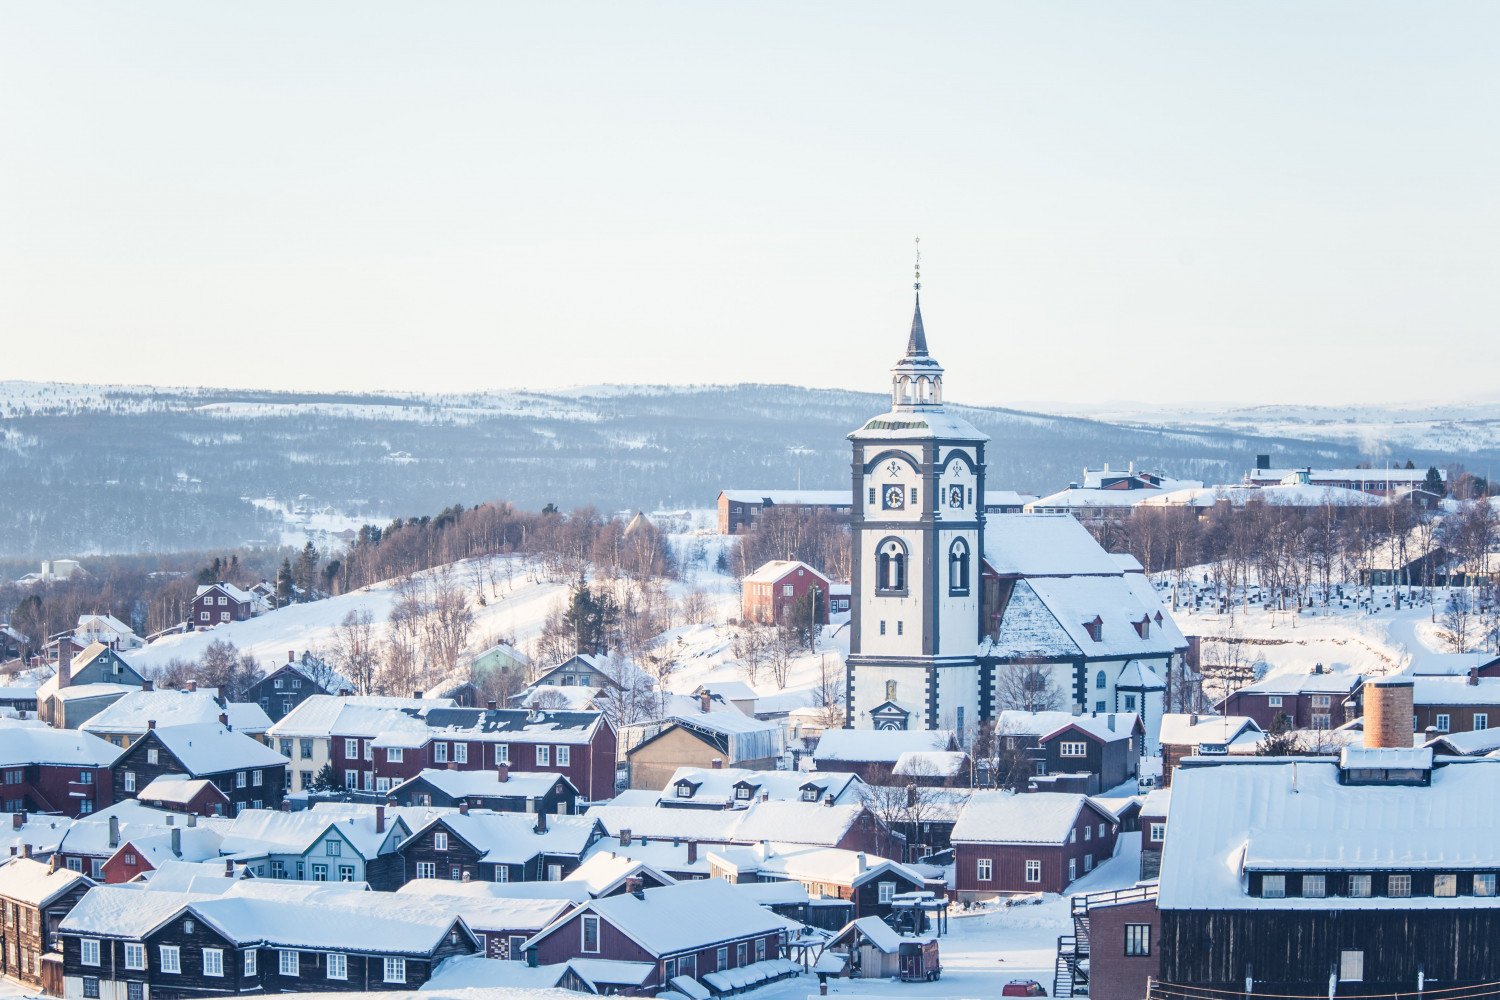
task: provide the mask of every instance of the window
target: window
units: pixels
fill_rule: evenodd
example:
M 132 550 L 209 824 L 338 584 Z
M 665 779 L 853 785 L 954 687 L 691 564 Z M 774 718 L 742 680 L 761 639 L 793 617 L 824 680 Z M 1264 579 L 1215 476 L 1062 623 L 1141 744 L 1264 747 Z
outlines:
M 148 748 L 146 752 L 147 763 L 153 765 L 159 764 L 159 751 L 155 748 Z
M 1088 841 L 1092 839 L 1092 826 L 1086 826 L 1083 828 L 1084 840 Z
M 433 849 L 439 851 L 444 851 L 448 850 L 449 842 L 448 834 L 443 831 L 435 831 L 433 838 Z
M 1094 711 L 1097 713 L 1103 713 L 1107 711 L 1106 702 L 1101 700 L 1095 702 L 1095 707 Z
M 1363 982 L 1363 951 L 1347 950 L 1341 952 L 1339 977 L 1342 982 Z
M 669 981 L 677 975 L 677 963 L 676 959 L 666 959 L 663 964 L 663 970 L 664 980 Z
M 1150 955 L 1150 936 L 1151 926 L 1147 924 L 1125 924 L 1125 955 L 1129 957 L 1142 957 Z
M 359 744 L 360 740 L 350 738 L 345 740 L 345 756 L 352 759 L 357 759 L 360 754 Z
M 868 490 L 868 504 L 872 506 L 876 504 L 876 488 L 870 487 Z
M 562 864 L 552 863 L 546 866 L 546 881 L 562 881 Z
M 1025 880 L 1029 883 L 1039 883 L 1041 880 L 1041 861 L 1033 859 L 1025 861 Z
M 283 861 L 273 859 L 270 863 L 270 877 L 277 879 L 285 879 L 285 867 Z
M 146 966 L 144 944 L 127 942 L 124 946 L 124 966 L 126 970 L 139 971 L 145 970 Z
M 281 975 L 295 977 L 300 975 L 300 953 L 294 950 L 282 949 L 279 953 L 279 971 Z
M 1488 718 L 1487 713 L 1476 712 L 1473 716 L 1472 730 L 1476 731 L 1488 730 Z
M 236 788 L 243 788 L 247 787 L 247 776 L 245 771 L 236 771 L 235 784 Z
M 388 763 L 399 763 L 404 762 L 404 748 L 396 747 L 390 747 L 386 749 L 386 754 Z
M 1094 867 L 1094 855 L 1090 853 L 1084 855 L 1083 862 L 1083 866 L 1085 873 L 1092 871 Z
M 245 952 L 243 963 L 243 974 L 246 976 L 254 976 L 257 972 L 257 967 L 258 951 L 255 949 L 250 949 Z
M 964 540 L 958 539 L 950 546 L 949 559 L 949 587 L 951 596 L 966 596 L 969 591 L 969 575 L 970 559 L 968 546 Z
M 96 939 L 80 939 L 80 960 L 84 965 L 95 966 L 100 965 L 100 942 Z
M 125 771 L 123 777 L 124 790 L 128 792 L 132 792 L 136 791 L 136 774 L 132 771 Z
M 1322 708 L 1326 709 L 1331 707 L 1331 695 L 1313 695 L 1310 700 L 1312 708 Z
M 406 962 L 404 958 L 388 957 L 384 960 L 384 982 L 405 984 L 406 980 Z
M 1134 711 L 1137 707 L 1137 699 L 1135 695 L 1125 695 L 1123 706 L 1126 711 Z
M 790 584 L 785 584 L 782 588 L 782 596 L 787 597 L 793 597 L 795 590 L 794 585 Z
M 453 746 L 453 762 L 462 764 L 467 763 L 468 748 L 467 743 L 455 743 Z
M 223 596 L 218 596 L 217 602 L 219 606 L 227 606 L 228 602 L 227 597 Z
M 977 859 L 976 868 L 976 880 L 983 882 L 992 881 L 993 863 L 992 859 Z
M 1404 898 L 1411 896 L 1411 875 L 1398 875 L 1392 874 L 1388 878 L 1387 896 L 1392 897 Z
M 339 839 L 330 838 L 325 843 L 325 855 L 337 857 L 341 855 L 341 849 L 342 843 Z
M 1320 898 L 1326 896 L 1326 878 L 1322 875 L 1302 875 L 1301 880 L 1301 893 L 1303 897 L 1314 898 Z
M 347 980 L 347 956 L 342 953 L 331 953 L 327 955 L 326 968 L 326 978 L 336 980 Z
M 509 744 L 496 744 L 496 763 L 510 764 L 510 748 Z
M 347 865 L 341 865 L 338 867 L 339 881 L 344 882 L 350 882 L 354 881 L 354 870 L 353 866 Z
M 1077 878 L 1077 858 L 1070 858 L 1068 864 L 1068 882 L 1070 883 Z
M 345 771 L 344 785 L 347 790 L 356 790 L 359 786 L 359 771 L 351 769 Z
M 509 865 L 497 864 L 494 869 L 494 881 L 504 883 L 510 880 Z
M 1496 875 L 1492 873 L 1476 873 L 1473 877 L 1473 895 L 1478 896 L 1496 896 Z
M 1435 728 L 1440 732 L 1446 732 L 1450 731 L 1450 715 L 1446 713 L 1438 713 L 1435 717 Z
M 544 745 L 537 745 L 535 749 L 535 763 L 539 766 L 546 766 L 550 764 L 550 746 Z
M 1154 821 L 1150 823 L 1149 836 L 1150 842 L 1159 844 L 1164 842 L 1166 822 Z
M 1365 898 L 1372 896 L 1372 876 L 1365 874 L 1353 874 L 1348 877 L 1348 896 L 1355 898 Z
M 448 751 L 449 747 L 446 742 L 438 742 L 433 744 L 433 758 L 435 763 L 446 763 L 448 759 Z
M 227 622 L 231 620 L 230 612 L 220 612 L 220 620 L 223 622 Z
M 312 771 L 303 770 L 298 772 L 298 786 L 299 790 L 309 790 L 313 783 L 314 776 Z
M 892 538 L 881 542 L 877 549 L 877 567 L 876 589 L 877 593 L 903 593 L 906 589 L 907 549 L 900 540 Z
M 300 745 L 299 749 L 301 759 L 313 759 L 313 740 L 304 738 L 299 741 Z
M 878 893 L 878 902 L 881 904 L 887 904 L 891 903 L 894 896 L 895 883 L 891 882 L 880 882 L 877 887 Z
M 1083 757 L 1087 755 L 1087 745 L 1083 742 L 1069 742 L 1065 741 L 1060 744 L 1060 755 L 1064 757 Z
M 585 914 L 581 919 L 581 952 L 588 954 L 597 954 L 600 950 L 600 919 L 597 915 Z
M 1286 894 L 1285 887 L 1286 880 L 1284 875 L 1263 875 L 1262 880 L 1262 888 L 1261 895 L 1265 898 L 1284 898 Z
M 211 613 L 207 611 L 200 611 L 200 622 L 206 622 L 210 621 L 211 617 Z
M 1437 897 L 1457 897 L 1457 874 L 1435 874 L 1434 879 L 1433 895 Z
M 419 879 L 435 879 L 435 862 L 416 862 L 416 877 Z
M 1096 673 L 1095 684 L 1096 689 L 1105 689 L 1107 686 L 1107 679 L 1105 670 L 1101 670 Z
M 98 977 L 92 976 L 86 976 L 82 978 L 83 996 L 86 998 L 100 998 L 100 982 Z
M 180 974 L 181 970 L 179 946 L 174 945 L 160 945 L 159 950 L 161 973 Z
M 252 783 L 254 786 L 259 787 L 263 785 L 263 770 L 257 769 L 252 772 Z
M 904 622 L 899 620 L 898 620 L 896 624 L 896 631 L 898 636 L 904 635 Z
M 204 948 L 202 952 L 203 966 L 203 975 L 208 976 L 222 977 L 224 973 L 223 966 L 223 950 L 218 948 Z
M 558 767 L 565 767 L 570 766 L 571 747 L 567 746 L 560 746 L 556 747 L 555 762 Z
M 1269 695 L 1267 701 L 1268 707 L 1275 708 L 1281 708 L 1283 705 L 1283 696 L 1279 695 Z
M 312 876 L 314 881 L 322 882 L 327 880 L 328 868 L 328 864 L 322 864 L 314 863 L 312 866 Z
M 883 636 L 886 634 L 886 620 L 880 620 L 879 625 L 879 634 Z
M 680 798 L 691 798 L 695 791 L 695 787 L 690 782 L 682 781 L 677 784 L 676 789 L 676 796 Z

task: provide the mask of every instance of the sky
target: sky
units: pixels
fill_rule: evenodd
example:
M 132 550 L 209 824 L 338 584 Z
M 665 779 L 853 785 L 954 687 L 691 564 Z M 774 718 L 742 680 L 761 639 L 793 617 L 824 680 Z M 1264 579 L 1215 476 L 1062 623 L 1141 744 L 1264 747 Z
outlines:
M 0 378 L 327 390 L 457 391 L 627 383 L 771 382 L 883 391 L 910 326 L 914 237 L 921 236 L 925 325 L 951 400 L 998 405 L 1224 400 L 1239 403 L 1386 403 L 1500 389 L 1500 61 L 1500 6 L 1492 3 L 1296 2 L 668 3 L 147 3 L 7 3 L 0 7 Z

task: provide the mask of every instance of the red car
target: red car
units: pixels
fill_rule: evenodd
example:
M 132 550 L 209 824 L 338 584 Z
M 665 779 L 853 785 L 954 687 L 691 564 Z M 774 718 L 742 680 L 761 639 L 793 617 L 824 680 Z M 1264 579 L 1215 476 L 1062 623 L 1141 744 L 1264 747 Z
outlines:
M 1035 980 L 1016 979 L 1007 983 L 1002 990 L 1002 996 L 1011 997 L 1047 997 L 1047 991 Z

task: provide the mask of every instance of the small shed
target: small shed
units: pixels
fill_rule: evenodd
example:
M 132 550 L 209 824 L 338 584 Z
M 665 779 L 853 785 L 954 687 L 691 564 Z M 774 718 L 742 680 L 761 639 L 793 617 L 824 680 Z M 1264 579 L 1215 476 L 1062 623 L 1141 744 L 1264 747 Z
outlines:
M 847 959 L 847 974 L 854 978 L 899 978 L 905 981 L 936 981 L 941 973 L 937 938 L 929 935 L 904 937 L 876 917 L 862 917 L 846 925 L 827 945 L 824 953 L 844 954 Z

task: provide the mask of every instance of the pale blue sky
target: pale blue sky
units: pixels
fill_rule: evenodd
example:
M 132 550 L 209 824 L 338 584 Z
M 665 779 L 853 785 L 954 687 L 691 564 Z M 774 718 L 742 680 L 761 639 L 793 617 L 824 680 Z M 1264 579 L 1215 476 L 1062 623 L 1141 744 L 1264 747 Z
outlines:
M 1500 385 L 1500 120 L 1500 6 L 1490 3 L 1254 2 L 390 4 L 4 3 L 0 22 L 0 378 L 136 381 L 307 389 L 461 389 L 589 383 L 775 381 L 881 389 L 909 324 L 911 236 L 923 236 L 926 320 L 934 353 L 949 369 L 949 399 L 1002 404 L 1038 400 L 1390 401 L 1486 391 Z

